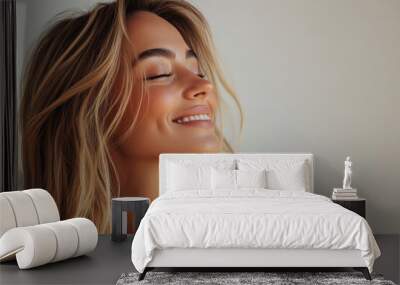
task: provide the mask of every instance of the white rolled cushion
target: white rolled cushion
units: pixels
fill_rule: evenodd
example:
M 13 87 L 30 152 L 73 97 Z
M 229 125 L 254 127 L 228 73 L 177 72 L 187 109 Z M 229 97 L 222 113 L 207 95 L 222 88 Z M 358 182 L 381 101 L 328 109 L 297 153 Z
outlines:
M 12 258 L 16 255 L 17 262 L 20 269 L 26 269 L 61 260 L 85 254 L 91 251 L 96 247 L 98 239 L 98 235 L 96 227 L 90 220 L 83 218 L 74 218 L 72 219 L 46 224 L 42 224 L 26 227 L 19 227 L 8 230 L 0 239 L 0 261 L 8 260 Z
M 267 171 L 264 169 L 260 170 L 256 169 L 254 170 L 236 170 L 237 182 L 237 187 L 240 188 L 267 188 Z
M 57 206 L 52 196 L 46 190 L 40 189 L 27 189 L 29 190 L 5 192 L 0 193 L 0 209 L 2 218 L 0 222 L 0 237 L 8 230 L 14 227 L 27 226 L 51 222 L 58 221 L 60 220 L 60 218 Z
M 56 204 L 53 198 L 50 193 L 45 190 L 41 189 L 28 189 L 21 192 L 28 194 L 34 203 L 35 208 L 38 215 L 39 224 L 55 222 L 60 220 L 59 212 Z
M 11 206 L 9 200 L 4 197 L 0 195 L 0 237 L 8 230 L 17 227 L 16 222 L 12 207 Z
M 15 217 L 17 227 L 35 225 L 39 223 L 38 215 L 35 208 L 34 204 L 30 196 L 22 191 L 12 191 L 8 192 L 2 192 L 0 195 L 4 197 L 9 201 Z
M 224 189 L 236 190 L 236 170 L 226 169 L 220 169 L 212 168 L 211 173 L 211 177 L 212 185 L 211 187 L 213 190 Z
M 91 220 L 84 218 L 73 218 L 63 221 L 70 224 L 74 227 L 78 234 L 78 247 L 74 255 L 74 257 L 85 254 L 95 249 L 98 241 L 98 233 L 97 229 L 95 225 Z
M 55 262 L 69 258 L 75 255 L 78 248 L 78 244 L 79 240 L 77 231 L 71 228 L 72 226 L 71 224 L 65 221 L 55 222 L 51 223 L 43 224 L 43 226 L 48 228 L 53 231 L 56 237 L 57 244 L 57 248 L 56 253 L 51 262 Z
M 26 269 L 42 265 L 50 262 L 55 255 L 57 246 L 56 238 L 53 232 L 48 228 L 41 225 L 37 225 L 33 226 L 12 228 L 4 234 L 0 239 L 0 260 L 6 259 L 6 260 L 16 254 L 17 263 L 20 269 Z
M 170 191 L 182 191 L 190 189 L 211 189 L 211 167 L 207 166 L 183 165 L 174 163 L 170 163 L 168 167 L 167 188 Z

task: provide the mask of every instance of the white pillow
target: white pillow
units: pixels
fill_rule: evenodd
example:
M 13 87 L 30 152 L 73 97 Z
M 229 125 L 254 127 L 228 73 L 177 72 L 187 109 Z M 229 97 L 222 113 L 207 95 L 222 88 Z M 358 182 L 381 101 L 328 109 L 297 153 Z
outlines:
M 207 166 L 184 165 L 173 163 L 168 164 L 168 170 L 167 187 L 168 191 L 180 191 L 196 189 L 211 189 L 211 167 Z
M 228 169 L 220 169 L 212 168 L 211 174 L 212 173 L 211 179 L 212 183 L 212 189 L 216 190 L 217 189 L 228 189 L 235 190 L 236 188 L 236 170 Z
M 280 159 L 238 159 L 238 168 L 241 170 L 267 169 L 267 188 L 274 190 L 283 190 L 304 191 L 308 191 L 305 189 L 310 189 L 310 183 L 308 180 L 309 171 L 307 161 L 303 160 Z
M 267 176 L 268 186 L 269 189 L 278 190 L 306 191 L 307 184 L 306 182 L 305 167 L 304 163 L 299 164 L 292 168 L 282 169 L 272 169 L 267 172 Z
M 266 169 L 259 170 L 255 169 L 257 170 L 236 170 L 236 175 L 237 187 L 240 188 L 267 188 L 267 173 Z

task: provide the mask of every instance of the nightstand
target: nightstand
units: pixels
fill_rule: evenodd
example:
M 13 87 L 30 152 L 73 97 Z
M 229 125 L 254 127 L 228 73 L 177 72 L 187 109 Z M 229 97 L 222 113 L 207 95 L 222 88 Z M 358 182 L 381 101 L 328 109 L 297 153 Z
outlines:
M 347 209 L 352 211 L 356 213 L 364 218 L 366 218 L 366 199 L 362 198 L 358 198 L 353 200 L 348 200 L 332 199 L 333 202 L 338 204 Z
M 128 224 L 127 226 L 128 220 L 127 213 L 128 211 L 134 214 L 135 217 L 134 222 L 134 228 L 137 229 L 148 208 L 150 204 L 149 198 L 143 197 L 121 197 L 117 198 L 112 198 L 112 233 L 111 237 L 112 241 L 120 242 L 126 240 L 127 236 Z

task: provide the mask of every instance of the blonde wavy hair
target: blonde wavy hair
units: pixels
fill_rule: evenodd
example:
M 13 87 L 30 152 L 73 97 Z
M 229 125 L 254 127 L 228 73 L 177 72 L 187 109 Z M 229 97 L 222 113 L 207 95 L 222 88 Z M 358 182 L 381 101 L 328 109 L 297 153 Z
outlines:
M 22 156 L 25 188 L 40 187 L 48 190 L 55 199 L 63 219 L 79 216 L 91 219 L 97 226 L 99 233 L 111 233 L 111 198 L 119 196 L 119 183 L 115 167 L 110 155 L 110 144 L 128 104 L 131 91 L 135 86 L 132 63 L 135 58 L 134 45 L 130 42 L 126 28 L 126 18 L 135 11 L 142 10 L 154 13 L 163 18 L 177 28 L 190 48 L 197 54 L 201 70 L 215 87 L 217 98 L 222 103 L 219 83 L 236 105 L 240 113 L 240 131 L 243 123 L 242 110 L 236 94 L 224 78 L 217 60 L 209 26 L 204 17 L 199 10 L 187 2 L 176 0 L 149 0 L 129 1 L 119 0 L 115 2 L 97 4 L 88 12 L 61 17 L 42 35 L 31 55 L 24 72 L 22 83 L 23 98 L 20 109 L 20 117 L 22 141 Z M 227 152 L 234 151 L 222 135 L 222 120 L 217 132 Z M 113 87 L 118 79 L 118 91 Z

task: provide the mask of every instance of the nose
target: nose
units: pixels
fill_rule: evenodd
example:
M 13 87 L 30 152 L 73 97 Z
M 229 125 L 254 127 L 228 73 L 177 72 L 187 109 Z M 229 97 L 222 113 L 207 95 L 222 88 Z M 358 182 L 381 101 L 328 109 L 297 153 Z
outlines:
M 205 99 L 210 95 L 213 90 L 213 86 L 210 81 L 206 80 L 208 79 L 201 78 L 197 75 L 191 72 L 191 76 L 186 77 L 185 82 L 186 80 L 187 84 L 183 92 L 183 96 L 184 98 L 189 100 L 200 99 Z

